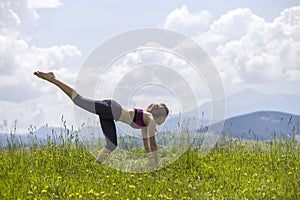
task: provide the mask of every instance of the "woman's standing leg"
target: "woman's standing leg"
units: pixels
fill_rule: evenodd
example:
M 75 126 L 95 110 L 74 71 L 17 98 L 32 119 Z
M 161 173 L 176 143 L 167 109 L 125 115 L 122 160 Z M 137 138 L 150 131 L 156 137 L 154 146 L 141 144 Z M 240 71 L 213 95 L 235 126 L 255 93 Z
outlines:
M 99 163 L 102 164 L 106 159 L 112 151 L 109 150 L 104 147 L 105 148 L 101 148 L 103 149 L 101 150 L 96 158 L 95 163 Z
M 105 119 L 100 117 L 100 121 L 101 127 L 105 136 L 106 141 L 106 145 L 100 152 L 97 157 L 95 162 L 103 163 L 104 161 L 112 151 L 114 151 L 117 146 L 117 136 L 115 123 L 113 119 Z

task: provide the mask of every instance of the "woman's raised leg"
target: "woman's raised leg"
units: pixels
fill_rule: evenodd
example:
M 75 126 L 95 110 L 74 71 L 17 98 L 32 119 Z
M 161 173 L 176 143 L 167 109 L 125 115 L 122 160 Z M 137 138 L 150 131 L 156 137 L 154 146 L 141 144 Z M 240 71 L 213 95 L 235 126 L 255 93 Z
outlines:
M 49 81 L 51 83 L 52 83 L 60 88 L 74 103 L 76 105 L 92 113 L 96 114 L 96 106 L 97 102 L 94 100 L 88 99 L 83 97 L 76 92 L 75 89 L 74 89 L 56 78 L 54 74 L 51 72 L 46 73 L 38 71 L 34 72 L 34 76 L 35 75 L 42 79 Z
M 37 71 L 33 74 L 40 78 L 48 81 L 59 87 L 68 97 L 72 100 L 76 97 L 77 93 L 75 90 L 66 84 L 57 79 L 53 73 L 51 72 L 46 73 L 38 71 Z
M 53 73 L 51 72 L 46 73 L 37 71 L 33 74 L 40 78 L 48 81 L 59 87 L 66 95 L 70 97 L 73 102 L 80 107 L 88 111 L 97 114 L 101 114 L 96 111 L 96 105 L 99 109 L 99 111 L 103 111 L 103 113 L 108 113 L 102 110 L 106 107 L 104 106 L 100 106 L 105 104 L 105 102 L 96 102 L 96 101 L 84 98 L 78 94 L 75 90 L 66 84 L 57 79 Z M 116 133 L 115 125 L 113 119 L 109 120 L 106 120 L 102 119 L 101 121 L 101 125 L 104 133 L 106 137 L 107 145 L 101 151 L 98 155 L 96 159 L 96 162 L 102 163 L 107 157 L 115 148 L 117 144 Z M 107 133 L 109 133 L 112 132 L 112 136 Z

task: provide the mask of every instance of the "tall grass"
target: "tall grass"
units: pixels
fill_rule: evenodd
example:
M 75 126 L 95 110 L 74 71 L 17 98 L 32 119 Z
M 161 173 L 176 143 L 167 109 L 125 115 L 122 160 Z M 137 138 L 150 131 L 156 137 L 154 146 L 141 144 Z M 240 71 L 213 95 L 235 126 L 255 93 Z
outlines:
M 62 137 L 49 137 L 45 143 L 38 145 L 33 143 L 26 148 L 19 143 L 9 143 L 9 148 L 1 148 L 0 153 L 0 199 L 300 199 L 300 144 L 292 140 L 272 140 L 267 142 L 235 140 L 228 138 L 222 138 L 212 151 L 204 157 L 200 157 L 200 146 L 191 147 L 178 159 L 169 165 L 159 170 L 149 173 L 127 173 L 94 163 L 94 158 L 80 141 L 76 133 L 67 133 L 64 129 Z M 142 148 L 136 148 L 131 151 L 142 152 Z

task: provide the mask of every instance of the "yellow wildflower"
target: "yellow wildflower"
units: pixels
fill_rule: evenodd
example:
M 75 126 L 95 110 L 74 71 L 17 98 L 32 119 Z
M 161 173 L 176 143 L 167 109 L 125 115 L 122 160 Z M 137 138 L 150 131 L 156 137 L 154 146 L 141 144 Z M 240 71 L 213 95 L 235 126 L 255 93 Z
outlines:
M 137 187 L 134 185 L 129 185 L 129 188 L 131 188 L 135 189 Z

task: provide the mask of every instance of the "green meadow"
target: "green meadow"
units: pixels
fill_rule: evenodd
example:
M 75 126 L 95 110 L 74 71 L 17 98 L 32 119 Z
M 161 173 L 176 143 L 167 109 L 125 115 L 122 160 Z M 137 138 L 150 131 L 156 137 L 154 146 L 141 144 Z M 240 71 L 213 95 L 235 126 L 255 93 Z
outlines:
M 300 199 L 300 144 L 293 140 L 249 141 L 225 139 L 218 143 L 210 153 L 201 158 L 200 146 L 195 145 L 187 150 L 182 156 L 172 163 L 165 167 L 151 172 L 135 173 L 127 173 L 111 168 L 106 165 L 101 165 L 94 163 L 94 157 L 79 140 L 64 140 L 58 143 L 54 138 L 49 138 L 45 144 L 39 145 L 34 143 L 25 147 L 16 142 L 12 142 L 0 150 L 0 199 L 135 199 L 239 199 Z M 138 148 L 131 151 L 144 151 Z

